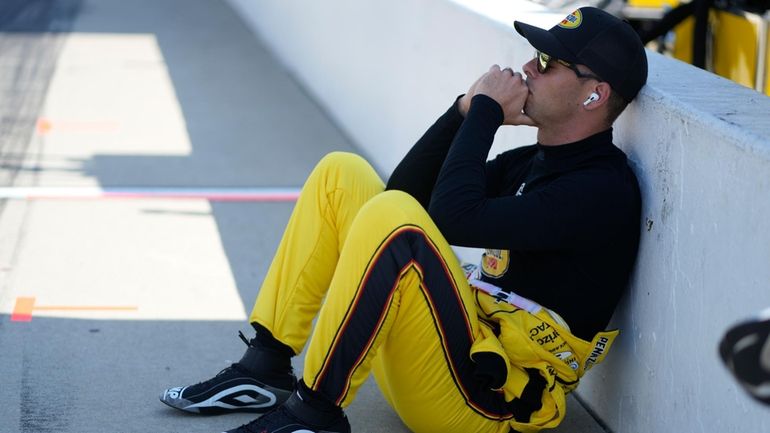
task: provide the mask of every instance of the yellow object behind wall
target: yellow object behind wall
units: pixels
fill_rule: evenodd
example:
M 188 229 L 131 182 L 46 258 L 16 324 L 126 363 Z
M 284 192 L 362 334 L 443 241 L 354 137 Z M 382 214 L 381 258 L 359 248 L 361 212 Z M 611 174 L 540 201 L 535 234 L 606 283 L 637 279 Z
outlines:
M 751 88 L 770 96 L 770 12 L 762 16 L 758 14 L 734 8 L 727 10 L 720 6 L 713 6 L 709 12 L 709 24 L 706 59 L 706 68 L 714 73 L 747 87 Z M 675 58 L 691 64 L 693 60 L 693 35 L 695 20 L 691 15 L 673 29 L 673 45 L 670 39 L 666 40 L 665 50 Z M 665 11 L 680 4 L 682 0 L 626 0 L 628 6 L 632 9 Z M 764 49 L 764 53 L 759 52 Z
M 672 53 L 673 57 L 687 63 L 692 63 L 693 57 L 693 40 L 694 18 L 690 17 L 674 28 L 675 40 Z
M 681 2 L 678 0 L 628 0 L 627 3 L 629 6 L 636 7 L 655 8 L 668 7 L 672 8 L 678 5 Z
M 756 83 L 756 76 L 758 53 L 758 41 L 759 29 L 757 24 L 743 16 L 725 11 L 715 11 L 716 19 L 712 21 L 713 40 L 712 63 L 714 73 L 732 80 L 747 87 L 754 88 Z

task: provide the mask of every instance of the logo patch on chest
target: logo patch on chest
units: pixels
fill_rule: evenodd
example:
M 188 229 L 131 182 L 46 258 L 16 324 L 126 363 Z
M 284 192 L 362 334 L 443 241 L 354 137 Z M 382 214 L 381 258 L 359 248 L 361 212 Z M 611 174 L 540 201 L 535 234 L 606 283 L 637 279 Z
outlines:
M 492 249 L 487 249 L 482 256 L 481 261 L 482 266 L 481 270 L 484 275 L 493 278 L 500 278 L 507 272 L 510 259 L 508 250 Z

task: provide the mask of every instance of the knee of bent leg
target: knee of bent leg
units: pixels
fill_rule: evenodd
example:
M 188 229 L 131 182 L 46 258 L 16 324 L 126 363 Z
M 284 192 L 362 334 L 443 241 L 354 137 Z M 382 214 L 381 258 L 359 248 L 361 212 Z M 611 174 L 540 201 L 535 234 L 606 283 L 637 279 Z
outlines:
M 362 157 L 356 154 L 349 152 L 335 151 L 327 154 L 318 162 L 315 168 L 315 171 L 329 172 L 343 172 L 354 173 L 359 172 L 374 173 L 374 170 L 368 162 Z
M 364 200 L 384 190 L 384 184 L 376 172 L 366 160 L 358 155 L 346 152 L 332 152 L 323 157 L 318 163 L 308 179 L 306 186 L 310 185 L 321 188 L 327 192 L 342 190 L 350 192 Z
M 359 217 L 395 228 L 401 225 L 408 224 L 412 224 L 422 226 L 432 223 L 427 213 L 420 203 L 410 195 L 402 191 L 396 190 L 389 190 L 381 193 L 370 199 L 361 210 Z
M 308 180 L 312 184 L 324 185 L 324 189 L 331 190 L 340 188 L 345 190 L 358 191 L 368 191 L 367 194 L 374 194 L 384 189 L 384 184 L 376 172 L 366 160 L 357 154 L 337 151 L 327 154 L 316 165 Z

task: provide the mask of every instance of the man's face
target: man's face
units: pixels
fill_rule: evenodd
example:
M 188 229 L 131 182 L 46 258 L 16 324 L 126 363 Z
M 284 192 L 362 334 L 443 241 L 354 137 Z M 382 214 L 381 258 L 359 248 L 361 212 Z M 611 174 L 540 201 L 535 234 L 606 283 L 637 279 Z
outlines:
M 543 58 L 536 57 L 523 65 L 522 69 L 527 76 L 526 81 L 529 90 L 529 94 L 524 107 L 524 112 L 535 121 L 540 128 L 563 123 L 579 113 L 583 102 L 590 93 L 591 86 L 596 84 L 596 79 L 588 77 L 579 78 L 577 74 L 569 67 L 554 59 L 549 60 L 544 72 L 540 72 Z M 570 65 L 582 75 L 589 74 L 576 65 Z M 541 67 L 537 68 L 540 61 Z

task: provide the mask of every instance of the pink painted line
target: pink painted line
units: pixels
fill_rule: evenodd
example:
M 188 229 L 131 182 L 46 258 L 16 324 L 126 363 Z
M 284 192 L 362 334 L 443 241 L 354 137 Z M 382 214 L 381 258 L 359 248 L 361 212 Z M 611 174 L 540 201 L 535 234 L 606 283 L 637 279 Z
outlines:
M 228 201 L 279 202 L 296 201 L 300 193 L 300 188 L 110 188 L 88 187 L 6 187 L 0 189 L 0 199 L 42 200 L 59 199 L 173 199 L 178 200 L 201 199 L 213 201 Z

